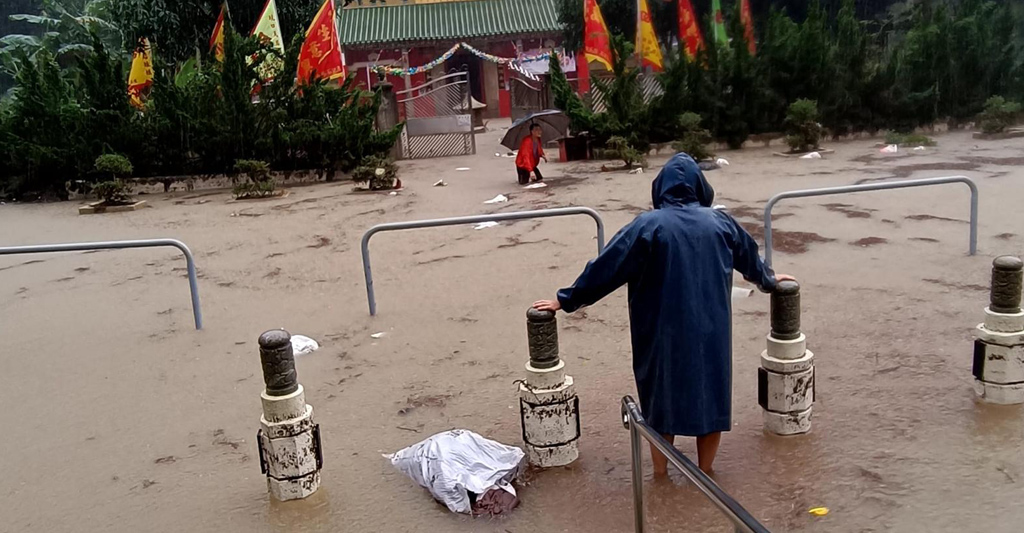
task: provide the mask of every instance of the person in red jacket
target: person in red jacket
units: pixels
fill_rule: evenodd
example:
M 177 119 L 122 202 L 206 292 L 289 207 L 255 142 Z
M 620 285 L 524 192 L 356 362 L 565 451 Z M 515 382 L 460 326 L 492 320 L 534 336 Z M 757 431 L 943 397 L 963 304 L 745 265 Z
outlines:
M 546 163 L 547 160 L 543 150 L 541 141 L 542 129 L 539 124 L 533 124 L 530 129 L 530 135 L 523 139 L 515 161 L 517 169 L 519 185 L 527 185 L 530 181 L 530 173 L 534 172 L 537 182 L 544 180 L 537 166 L 542 158 Z

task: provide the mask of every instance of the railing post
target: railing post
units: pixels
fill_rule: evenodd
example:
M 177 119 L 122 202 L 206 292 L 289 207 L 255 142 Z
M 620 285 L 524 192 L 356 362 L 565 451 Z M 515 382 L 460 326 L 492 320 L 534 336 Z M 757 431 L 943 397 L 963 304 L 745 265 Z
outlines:
M 361 253 L 369 308 L 371 317 L 376 315 L 376 306 L 369 252 L 369 242 L 372 236 L 379 232 L 437 227 L 493 221 L 505 221 L 577 215 L 585 215 L 590 217 L 595 221 L 598 253 L 604 251 L 605 241 L 605 230 L 602 218 L 595 210 L 587 207 L 569 207 L 528 211 L 436 219 L 381 224 L 373 226 L 365 232 L 361 240 Z
M 627 413 L 626 415 L 630 434 L 631 456 L 632 481 L 634 516 L 635 529 L 636 533 L 644 533 L 645 529 L 645 519 L 643 497 L 643 464 L 642 441 L 640 433 L 632 417 Z
M 758 370 L 758 401 L 763 410 L 764 427 L 770 432 L 779 435 L 794 435 L 808 432 L 811 427 L 811 414 L 814 397 L 814 380 L 813 353 L 806 349 L 806 338 L 800 330 L 800 288 L 797 282 L 788 280 L 779 282 L 771 297 L 771 329 L 767 339 L 767 348 L 761 353 L 761 366 Z
M 995 404 L 1024 404 L 1024 312 L 1021 308 L 1022 288 L 1024 281 L 1024 263 L 1020 258 L 1012 256 L 1002 256 L 993 260 L 989 306 L 985 308 L 985 320 L 974 329 L 975 342 L 973 366 L 975 392 L 982 401 Z
M 522 433 L 527 456 L 531 464 L 544 468 L 567 465 L 579 458 L 578 443 L 581 430 L 578 399 L 573 378 L 565 374 L 565 363 L 559 357 L 557 322 L 554 312 L 529 309 L 527 313 L 527 328 L 530 358 L 526 365 L 526 379 L 519 383 L 519 387 Z
M 773 208 L 780 200 L 792 198 L 801 198 L 862 192 L 898 189 L 947 184 L 963 183 L 970 188 L 970 220 L 969 255 L 975 255 L 977 251 L 978 211 L 978 190 L 976 184 L 969 178 L 965 176 L 942 177 L 911 180 L 880 182 L 876 183 L 826 188 L 788 191 L 776 194 L 767 203 L 764 212 L 763 222 L 765 246 L 765 263 L 771 267 L 772 261 L 772 221 L 771 216 Z
M 271 496 L 280 501 L 285 501 L 306 498 L 318 490 L 321 481 L 320 474 L 323 462 L 319 426 L 313 422 L 313 408 L 305 402 L 303 386 L 298 383 L 293 351 L 289 333 L 284 330 L 270 330 L 259 336 L 259 350 L 265 385 L 265 389 L 261 394 L 263 413 L 257 438 L 261 472 L 267 476 L 267 485 Z
M 163 247 L 174 247 L 181 251 L 185 257 L 195 326 L 196 330 L 201 330 L 203 326 L 197 279 L 197 273 L 194 258 L 189 248 L 181 241 L 174 239 L 149 239 L 145 240 L 135 240 L 92 242 L 0 247 L 0 256 L 5 255 L 44 253 L 140 248 Z

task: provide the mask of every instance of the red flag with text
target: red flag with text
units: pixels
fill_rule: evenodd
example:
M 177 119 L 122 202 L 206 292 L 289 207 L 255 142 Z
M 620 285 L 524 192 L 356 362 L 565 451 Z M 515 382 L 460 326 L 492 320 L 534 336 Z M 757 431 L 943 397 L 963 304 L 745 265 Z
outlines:
M 302 85 L 308 83 L 312 79 L 324 79 L 331 80 L 344 77 L 346 73 L 344 57 L 341 49 L 335 22 L 335 9 L 333 0 L 325 0 L 313 20 L 306 33 L 305 40 L 300 50 L 297 77 L 298 84 Z
M 610 35 L 596 0 L 584 0 L 584 53 L 587 61 L 597 61 L 603 64 L 608 70 L 612 70 L 613 58 L 611 48 Z
M 704 48 L 704 42 L 691 0 L 679 0 L 678 10 L 679 22 L 679 33 L 687 56 L 690 61 L 695 60 L 700 49 Z
M 756 44 L 751 9 L 749 0 L 741 0 L 740 9 L 740 18 L 744 28 L 744 37 L 747 43 L 749 53 L 753 56 L 756 54 Z

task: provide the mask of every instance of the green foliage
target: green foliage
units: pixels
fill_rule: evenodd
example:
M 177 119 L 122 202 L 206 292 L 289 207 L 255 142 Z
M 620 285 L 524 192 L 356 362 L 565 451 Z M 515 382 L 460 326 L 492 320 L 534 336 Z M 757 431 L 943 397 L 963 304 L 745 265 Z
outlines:
M 233 193 L 237 199 L 261 198 L 274 195 L 276 184 L 270 174 L 270 165 L 264 161 L 256 160 L 240 159 L 235 162 L 234 170 L 246 176 L 246 182 L 234 184 Z
M 820 139 L 823 132 L 822 126 L 818 123 L 819 115 L 817 101 L 801 99 L 790 105 L 786 120 L 787 143 L 794 152 L 806 152 L 818 148 Z
M 650 147 L 649 132 L 651 123 L 649 119 L 649 106 L 645 104 L 639 78 L 639 68 L 628 66 L 628 61 L 633 52 L 633 45 L 620 36 L 612 36 L 613 54 L 613 77 L 609 80 L 593 77 L 592 82 L 595 93 L 602 98 L 606 111 L 593 116 L 590 133 L 598 145 L 607 143 L 611 137 L 623 137 L 631 147 L 645 153 Z
M 17 52 L 18 76 L 10 98 L 0 101 L 0 194 L 22 196 L 33 191 L 66 198 L 65 182 L 85 179 L 99 154 L 122 153 L 135 164 L 135 173 L 140 177 L 230 173 L 236 160 L 260 158 L 277 170 L 313 169 L 330 179 L 337 173 L 351 171 L 366 156 L 388 153 L 396 141 L 402 126 L 379 132 L 374 126 L 382 95 L 360 90 L 351 78 L 342 83 L 318 81 L 299 88 L 285 76 L 258 91 L 259 103 L 253 103 L 253 93 L 259 81 L 257 70 L 269 57 L 283 61 L 282 72 L 295 72 L 301 38 L 296 39 L 284 58 L 255 39 L 246 38 L 228 29 L 225 34 L 225 60 L 221 64 L 208 57 L 199 65 L 181 69 L 178 75 L 156 56 L 155 80 L 142 113 L 130 107 L 125 88 L 125 65 L 110 54 L 101 40 L 94 37 L 91 52 L 79 61 L 75 70 L 62 69 L 48 49 L 41 49 L 31 58 L 25 52 Z
M 397 178 L 398 169 L 396 164 L 389 158 L 379 155 L 374 155 L 364 159 L 356 169 L 352 172 L 352 180 L 358 183 L 366 183 L 371 190 L 386 190 L 400 187 L 400 182 Z
M 1008 128 L 1016 123 L 1022 107 L 1020 103 L 1006 100 L 1003 96 L 993 96 L 986 101 L 984 110 L 978 117 L 980 126 L 983 132 L 989 134 L 1004 132 Z
M 108 175 L 116 179 L 123 179 L 131 176 L 134 170 L 132 165 L 129 159 L 119 154 L 104 154 L 97 158 L 94 165 L 96 171 L 100 173 Z
M 937 144 L 935 140 L 925 135 L 913 133 L 909 134 L 892 131 L 886 134 L 885 139 L 885 143 L 889 145 L 907 146 L 911 147 L 926 146 L 934 146 Z
M 570 130 L 574 135 L 578 135 L 591 129 L 593 114 L 586 106 L 583 101 L 569 83 L 561 67 L 560 61 L 556 54 L 552 54 L 549 63 L 549 78 L 555 107 L 564 111 L 566 115 L 570 120 Z
M 679 117 L 679 128 L 681 132 L 681 138 L 672 144 L 673 149 L 679 152 L 683 152 L 689 155 L 697 161 L 713 158 L 713 154 L 708 150 L 707 145 L 711 143 L 713 139 L 711 133 L 707 130 L 701 127 L 701 118 L 699 114 L 688 112 Z
M 613 136 L 606 141 L 607 149 L 625 162 L 625 168 L 629 169 L 635 166 L 639 166 L 643 167 L 647 165 L 645 154 L 631 145 L 629 140 L 620 136 Z
M 104 205 L 111 206 L 131 204 L 135 202 L 131 196 L 132 188 L 129 183 L 119 179 L 100 182 L 93 186 L 92 191 L 96 195 L 98 199 L 102 200 Z

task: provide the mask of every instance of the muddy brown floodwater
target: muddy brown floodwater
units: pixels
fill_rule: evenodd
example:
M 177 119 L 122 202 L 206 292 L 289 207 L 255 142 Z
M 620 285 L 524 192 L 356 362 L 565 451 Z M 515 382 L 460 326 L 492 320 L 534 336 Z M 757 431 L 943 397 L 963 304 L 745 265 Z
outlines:
M 653 168 L 642 176 L 599 171 L 599 163 L 548 164 L 550 188 L 524 191 L 516 185 L 511 159 L 493 157 L 502 130 L 478 138 L 479 156 L 402 163 L 405 190 L 397 194 L 353 194 L 347 182 L 294 187 L 289 198 L 232 204 L 225 190 L 149 195 L 153 208 L 126 214 L 77 216 L 74 203 L 0 206 L 3 245 L 172 236 L 189 244 L 196 256 L 206 329 L 193 331 L 183 259 L 162 249 L 0 257 L 0 337 L 3 341 L 0 399 L 0 532 L 160 531 L 219 532 L 628 532 L 632 525 L 628 436 L 619 419 L 620 398 L 633 393 L 625 290 L 575 316 L 560 316 L 561 357 L 576 380 L 582 412 L 581 459 L 572 467 L 531 473 L 518 510 L 493 521 L 452 515 L 380 457 L 442 430 L 461 426 L 511 445 L 521 441 L 516 386 L 527 358 L 524 310 L 571 282 L 594 252 L 594 226 L 587 217 L 523 221 L 476 231 L 470 226 L 380 234 L 372 242 L 379 317 L 368 316 L 358 250 L 361 233 L 380 222 L 572 205 L 595 206 L 613 232 L 650 204 L 650 182 L 666 156 L 652 158 Z M 968 257 L 968 189 L 954 186 L 787 201 L 778 206 L 776 268 L 801 280 L 804 331 L 816 356 L 817 392 L 812 433 L 783 439 L 763 434 L 755 375 L 768 326 L 768 298 L 758 294 L 734 306 L 734 429 L 723 439 L 716 480 L 773 531 L 848 532 L 1019 531 L 1024 517 L 1024 425 L 1021 408 L 982 405 L 973 398 L 971 328 L 981 321 L 993 256 L 1023 253 L 1024 141 L 975 141 L 966 133 L 951 133 L 923 152 L 880 155 L 872 140 L 829 144 L 837 152 L 823 160 L 773 159 L 770 147 L 729 153 L 730 166 L 708 173 L 722 203 L 735 207 L 742 222 L 756 229 L 765 198 L 784 190 L 850 184 L 865 179 L 966 174 L 977 180 L 981 193 L 980 255 Z M 260 415 L 259 333 L 277 327 L 313 337 L 324 347 L 297 360 L 298 375 L 324 434 L 323 489 L 307 501 L 281 504 L 269 501 L 254 442 Z M 651 531 L 729 531 L 728 525 L 710 504 L 676 475 L 668 485 L 648 481 L 646 510 Z M 508 204 L 484 205 L 499 192 L 512 198 Z M 811 516 L 808 508 L 829 507 L 827 517 Z M 679 446 L 693 455 L 689 439 Z

